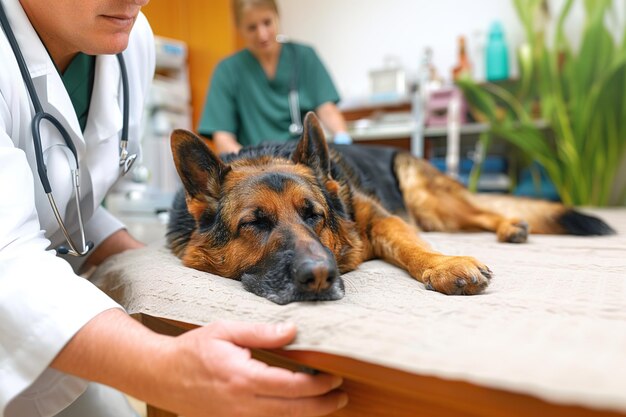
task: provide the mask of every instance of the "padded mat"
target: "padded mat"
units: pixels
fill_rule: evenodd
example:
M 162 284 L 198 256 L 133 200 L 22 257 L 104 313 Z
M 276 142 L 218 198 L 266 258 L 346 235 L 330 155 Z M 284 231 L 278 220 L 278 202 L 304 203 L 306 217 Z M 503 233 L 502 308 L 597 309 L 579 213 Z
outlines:
M 495 276 L 486 292 L 477 296 L 446 296 L 426 289 L 402 270 L 380 261 L 369 261 L 355 271 L 344 275 L 346 295 L 341 301 L 296 303 L 280 306 L 243 290 L 239 282 L 184 267 L 161 243 L 113 257 L 98 269 L 91 279 L 131 313 L 142 313 L 200 325 L 219 319 L 268 322 L 293 321 L 298 325 L 299 335 L 289 349 L 320 351 L 349 357 L 414 373 L 464 381 L 536 396 L 550 401 L 626 411 L 626 209 L 594 210 L 619 233 L 610 237 L 531 236 L 528 244 L 519 245 L 497 243 L 494 235 L 485 233 L 467 234 L 426 233 L 422 236 L 437 250 L 446 254 L 475 256 L 491 268 Z

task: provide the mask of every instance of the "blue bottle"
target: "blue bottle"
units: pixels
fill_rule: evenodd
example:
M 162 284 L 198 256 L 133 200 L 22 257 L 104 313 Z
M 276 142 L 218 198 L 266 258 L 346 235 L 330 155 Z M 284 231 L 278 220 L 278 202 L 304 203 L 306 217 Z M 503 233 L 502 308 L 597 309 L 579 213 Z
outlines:
M 487 81 L 494 81 L 506 79 L 509 77 L 509 68 L 508 49 L 505 40 L 503 28 L 499 21 L 495 21 L 491 25 L 485 52 L 485 68 Z

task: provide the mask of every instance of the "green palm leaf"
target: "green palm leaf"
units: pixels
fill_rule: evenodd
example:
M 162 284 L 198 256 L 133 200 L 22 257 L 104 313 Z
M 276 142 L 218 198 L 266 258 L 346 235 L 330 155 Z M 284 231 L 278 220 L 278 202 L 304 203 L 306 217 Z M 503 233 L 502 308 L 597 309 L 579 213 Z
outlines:
M 618 169 L 626 156 L 626 31 L 620 34 L 620 43 L 616 42 L 606 25 L 607 16 L 614 9 L 612 0 L 581 0 L 585 11 L 585 22 L 579 49 L 573 51 L 565 35 L 564 26 L 576 0 L 566 0 L 558 14 L 552 43 L 547 41 L 545 27 L 535 18 L 543 13 L 543 0 L 512 0 L 526 35 L 526 41 L 519 55 L 520 69 L 519 87 L 512 92 L 491 84 L 479 85 L 468 79 L 460 80 L 459 85 L 471 107 L 486 117 L 491 126 L 488 135 L 505 139 L 522 151 L 528 158 L 543 165 L 557 189 L 562 200 L 567 204 L 604 205 L 609 204 Z M 529 110 L 537 97 L 540 102 L 541 116 L 549 125 L 551 129 L 540 129 L 532 122 Z M 498 118 L 498 107 L 507 109 L 507 116 Z M 622 204 L 626 198 L 626 188 L 620 192 Z

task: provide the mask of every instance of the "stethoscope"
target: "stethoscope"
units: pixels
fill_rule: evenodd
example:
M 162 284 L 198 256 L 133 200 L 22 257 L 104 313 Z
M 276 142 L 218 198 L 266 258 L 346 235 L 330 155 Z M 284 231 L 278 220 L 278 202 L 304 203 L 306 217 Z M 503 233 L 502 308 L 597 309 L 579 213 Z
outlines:
M 44 111 L 29 74 L 28 68 L 24 59 L 1 2 L 0 3 L 0 24 L 5 33 L 18 64 L 22 77 L 27 89 L 35 111 L 31 125 L 38 175 L 58 223 L 64 235 L 69 247 L 63 245 L 56 248 L 57 253 L 75 256 L 85 256 L 94 246 L 93 242 L 86 240 L 80 204 L 80 182 L 77 152 L 68 132 L 54 116 Z M 43 155 L 40 131 L 40 125 L 43 120 L 50 122 L 58 131 L 61 135 L 73 157 L 67 158 L 74 163 L 71 168 L 75 200 L 77 207 L 77 213 L 81 243 L 80 248 L 75 244 L 69 233 L 61 216 L 53 196 Z M 123 57 L 120 52 L 117 56 L 121 72 L 123 95 L 123 124 L 120 142 L 120 156 L 119 165 L 123 176 L 129 171 L 137 157 L 137 154 L 129 154 L 128 149 L 129 90 L 127 73 Z
M 290 80 L 288 100 L 291 120 L 291 124 L 289 126 L 289 133 L 293 136 L 300 135 L 303 131 L 303 126 L 301 120 L 301 113 L 300 108 L 298 87 L 299 69 L 299 65 L 297 52 L 297 48 L 291 43 L 287 43 L 283 44 L 291 48 L 293 57 L 293 68 Z

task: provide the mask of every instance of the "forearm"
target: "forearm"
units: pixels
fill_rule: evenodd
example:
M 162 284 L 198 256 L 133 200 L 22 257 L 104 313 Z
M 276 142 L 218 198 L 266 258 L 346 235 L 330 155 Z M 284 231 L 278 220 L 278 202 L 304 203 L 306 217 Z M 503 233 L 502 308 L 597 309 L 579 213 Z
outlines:
M 347 132 L 347 126 L 345 120 L 343 116 L 336 105 L 330 101 L 319 106 L 316 110 L 317 114 L 324 125 L 328 129 L 334 134 L 345 132 Z
M 158 398 L 166 394 L 158 390 L 165 385 L 160 382 L 167 373 L 161 366 L 162 360 L 173 338 L 156 334 L 133 319 L 121 310 L 111 309 L 101 313 L 88 322 L 68 343 L 51 363 L 51 367 L 63 372 L 92 381 L 105 384 L 146 401 L 158 402 Z
M 126 229 L 120 229 L 112 234 L 96 247 L 93 252 L 88 258 L 85 265 L 92 266 L 98 266 L 105 260 L 111 256 L 131 249 L 137 249 L 145 246 L 143 243 L 133 238 Z
M 252 358 L 248 348 L 280 348 L 295 338 L 295 325 L 282 326 L 231 322 L 217 322 L 188 332 L 175 338 L 156 334 L 135 321 L 120 310 L 113 309 L 102 312 L 81 328 L 53 361 L 51 366 L 60 371 L 92 381 L 103 383 L 163 409 L 190 417 L 210 415 L 217 417 L 237 415 L 253 417 L 272 415 L 315 416 L 326 415 L 345 405 L 348 399 L 337 388 L 341 382 L 340 378 L 325 374 L 311 375 L 270 367 Z

